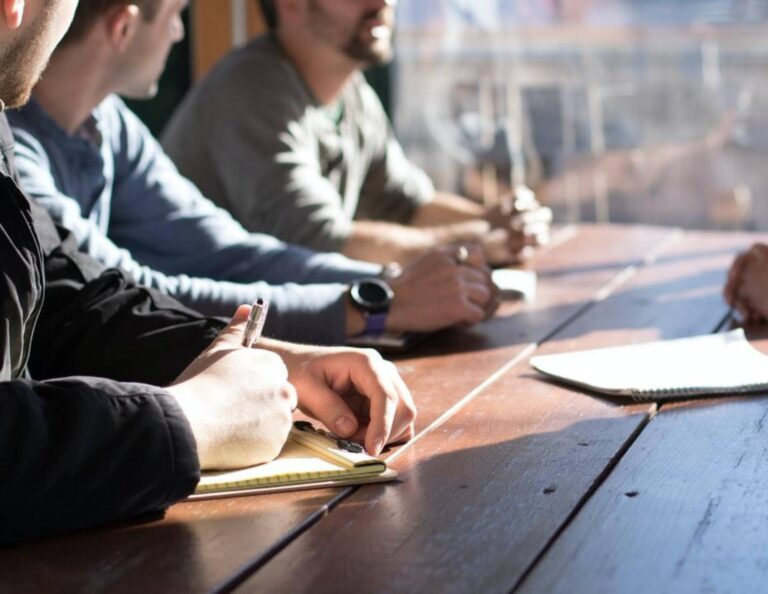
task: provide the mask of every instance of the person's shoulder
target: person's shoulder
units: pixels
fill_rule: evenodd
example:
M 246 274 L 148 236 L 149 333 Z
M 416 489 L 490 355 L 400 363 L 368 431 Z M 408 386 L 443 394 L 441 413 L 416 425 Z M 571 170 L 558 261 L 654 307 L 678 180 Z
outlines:
M 232 94 L 253 96 L 273 94 L 290 94 L 301 86 L 298 73 L 285 57 L 277 42 L 271 34 L 265 34 L 254 39 L 244 46 L 233 51 L 218 62 L 198 86 L 202 94 L 209 96 L 232 97 Z
M 269 129 L 276 133 L 285 129 L 288 123 L 301 120 L 307 110 L 314 102 L 299 74 L 286 58 L 273 36 L 268 34 L 256 38 L 244 46 L 233 51 L 214 66 L 210 73 L 188 93 L 165 128 L 162 141 L 171 152 L 185 150 L 179 145 L 187 143 L 190 138 L 205 133 L 209 138 L 220 130 L 230 130 L 234 127 L 254 125 L 262 130 Z
M 6 111 L 3 115 L 7 115 L 7 122 L 12 132 L 11 144 L 16 152 L 17 162 L 21 159 L 28 159 L 32 161 L 42 161 L 48 163 L 48 151 L 52 148 L 63 133 L 58 128 L 50 117 L 33 99 L 26 105 L 19 109 Z
M 4 113 L 14 133 L 18 130 L 25 130 L 38 136 L 45 135 L 46 130 L 54 125 L 50 117 L 33 98 L 27 104 L 17 109 L 7 110 Z

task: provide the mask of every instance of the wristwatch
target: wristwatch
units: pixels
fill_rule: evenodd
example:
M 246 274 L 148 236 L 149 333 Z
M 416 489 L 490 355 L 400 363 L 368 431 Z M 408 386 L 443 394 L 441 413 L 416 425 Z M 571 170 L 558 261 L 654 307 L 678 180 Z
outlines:
M 390 305 L 394 297 L 394 293 L 388 283 L 378 278 L 367 278 L 355 282 L 350 286 L 349 294 L 352 304 L 363 313 L 365 320 L 364 334 L 380 334 L 384 332 Z

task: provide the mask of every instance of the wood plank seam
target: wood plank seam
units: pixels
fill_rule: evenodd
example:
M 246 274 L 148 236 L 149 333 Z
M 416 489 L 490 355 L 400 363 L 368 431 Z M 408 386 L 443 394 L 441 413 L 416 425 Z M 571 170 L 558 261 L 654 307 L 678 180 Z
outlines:
M 266 551 L 260 556 L 249 563 L 242 566 L 229 578 L 221 582 L 211 590 L 211 594 L 228 594 L 234 590 L 274 557 L 296 538 L 329 515 L 331 511 L 345 499 L 356 491 L 359 487 L 346 487 L 331 500 L 314 512 L 310 514 L 297 526 L 278 540 Z
M 456 403 L 406 444 L 402 446 L 391 456 L 386 459 L 388 463 L 394 462 L 398 458 L 424 436 L 437 429 L 463 409 L 467 405 L 482 391 L 490 386 L 494 383 L 503 375 L 510 370 L 522 360 L 527 360 L 537 348 L 537 343 L 531 343 L 526 348 L 473 389 L 463 398 Z
M 409 448 L 425 436 L 439 428 L 468 405 L 485 389 L 489 387 L 518 364 L 590 310 L 609 297 L 643 269 L 652 264 L 672 245 L 681 240 L 684 234 L 681 229 L 675 229 L 637 263 L 628 265 L 596 292 L 594 297 L 590 299 L 563 322 L 538 341 L 530 344 L 517 356 L 503 366 L 471 391 L 462 399 L 387 459 L 388 463 L 395 461 Z M 346 490 L 338 495 L 320 511 L 311 514 L 308 519 L 282 538 L 268 551 L 246 566 L 223 585 L 235 587 L 240 585 L 292 542 L 329 515 L 334 508 L 357 491 L 359 487 L 354 487 Z M 573 231 L 579 229 L 568 226 L 563 231 L 570 231 L 557 245 L 561 245 L 577 235 Z M 653 407 L 654 412 L 644 419 L 641 426 L 645 426 L 657 408 Z M 575 515 L 572 511 L 562 528 L 563 530 Z M 621 448 L 615 462 L 618 463 L 626 450 Z M 588 496 L 574 508 L 579 509 L 589 500 Z M 536 561 L 544 554 L 551 543 L 546 546 L 537 556 Z M 631 441 L 640 435 L 637 431 L 632 434 Z M 525 570 L 524 576 L 534 567 L 535 563 Z M 230 588 L 215 592 L 230 592 Z
M 640 437 L 643 432 L 650 424 L 665 404 L 656 402 L 649 416 L 638 427 L 614 458 L 609 462 L 604 471 L 590 487 L 574 508 L 565 521 L 553 535 L 535 559 L 523 573 L 520 578 L 514 585 L 510 591 L 511 593 L 518 590 L 559 538 L 566 531 L 588 502 L 599 490 L 613 472 L 632 446 Z M 723 331 L 729 324 L 732 316 L 729 311 L 716 325 L 712 332 L 715 333 Z M 657 250 L 656 258 L 660 254 Z
M 639 264 L 633 264 L 629 265 L 603 287 L 597 291 L 596 295 L 539 341 L 530 344 L 520 353 L 468 393 L 465 397 L 455 404 L 407 443 L 400 447 L 396 453 L 387 458 L 388 463 L 393 462 L 423 437 L 441 426 L 459 412 L 475 398 L 480 392 L 489 387 L 503 375 L 522 361 L 528 359 L 537 349 L 550 340 L 591 309 L 609 297 L 625 284 L 643 268 L 654 263 L 664 251 L 683 237 L 682 229 L 676 229 L 647 254 Z
M 632 433 L 627 440 L 611 459 L 603 470 L 585 492 L 564 521 L 552 535 L 545 545 L 528 567 L 523 572 L 520 577 L 510 590 L 510 594 L 516 591 L 525 581 L 541 560 L 548 552 L 561 535 L 567 529 L 583 508 L 609 477 L 632 446 L 655 417 L 659 410 L 659 405 L 655 402 L 650 411 Z

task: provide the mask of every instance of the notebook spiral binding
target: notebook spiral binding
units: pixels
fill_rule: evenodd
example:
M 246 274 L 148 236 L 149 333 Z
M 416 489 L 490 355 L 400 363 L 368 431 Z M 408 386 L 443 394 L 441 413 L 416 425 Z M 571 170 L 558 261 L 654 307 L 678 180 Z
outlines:
M 657 397 L 707 395 L 732 394 L 736 393 L 740 394 L 753 392 L 765 389 L 768 389 L 768 384 L 762 383 L 753 383 L 735 387 L 714 388 L 702 386 L 696 387 L 662 388 L 647 390 L 634 390 L 629 395 L 634 402 L 641 403 L 654 401 Z

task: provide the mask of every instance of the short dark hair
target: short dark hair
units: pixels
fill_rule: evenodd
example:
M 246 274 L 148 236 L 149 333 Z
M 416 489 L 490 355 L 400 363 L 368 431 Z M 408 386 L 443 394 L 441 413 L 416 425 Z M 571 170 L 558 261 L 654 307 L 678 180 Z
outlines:
M 92 27 L 97 19 L 109 10 L 116 6 L 134 4 L 139 8 L 144 21 L 153 21 L 161 6 L 161 0 L 80 0 L 77 7 L 72 23 L 61 44 L 82 39 Z
M 278 19 L 277 11 L 274 0 L 258 0 L 258 3 L 261 9 L 262 14 L 267 25 L 270 30 L 273 30 L 277 29 Z

